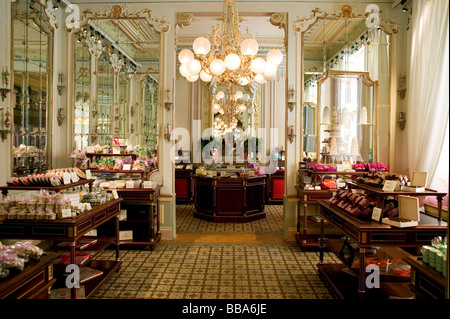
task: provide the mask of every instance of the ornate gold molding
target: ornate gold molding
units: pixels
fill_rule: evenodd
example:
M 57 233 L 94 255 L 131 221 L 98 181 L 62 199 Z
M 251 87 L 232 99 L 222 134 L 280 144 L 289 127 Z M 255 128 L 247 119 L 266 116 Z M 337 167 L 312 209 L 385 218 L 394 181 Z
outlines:
M 182 13 L 177 13 L 176 18 L 176 26 L 180 27 L 182 29 L 183 27 L 191 25 L 192 22 L 198 21 L 198 19 L 194 18 L 192 13 L 188 12 L 180 12 Z
M 123 6 L 117 5 L 106 5 L 106 10 L 103 12 L 94 12 L 89 9 L 84 10 L 80 18 L 80 27 L 83 27 L 87 25 L 91 19 L 144 19 L 154 27 L 157 32 L 168 32 L 170 28 L 169 23 L 165 20 L 152 17 L 152 10 L 145 9 L 138 11 L 132 11 L 127 3 Z M 73 31 L 68 29 L 67 31 Z
M 369 16 L 370 12 L 368 12 L 361 14 L 354 13 L 352 7 L 345 5 L 341 7 L 339 12 L 334 13 L 330 14 L 321 10 L 318 8 L 313 9 L 309 17 L 302 19 L 298 19 L 294 22 L 293 26 L 294 32 L 305 32 L 319 19 L 356 19 L 365 20 Z M 381 16 L 382 12 L 380 10 L 380 26 L 382 30 L 389 34 L 396 34 L 399 28 L 398 24 L 394 22 L 385 20 Z

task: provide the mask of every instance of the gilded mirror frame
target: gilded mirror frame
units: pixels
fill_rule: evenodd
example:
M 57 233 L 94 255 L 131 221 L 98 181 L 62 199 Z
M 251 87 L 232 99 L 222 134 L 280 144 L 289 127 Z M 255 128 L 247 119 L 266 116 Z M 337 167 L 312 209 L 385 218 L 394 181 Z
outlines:
M 304 42 L 305 33 L 317 22 L 323 20 L 341 20 L 348 21 L 353 20 L 368 21 L 370 12 L 365 12 L 363 7 L 363 13 L 354 13 L 352 7 L 348 5 L 343 5 L 338 13 L 328 13 L 318 8 L 313 9 L 309 17 L 301 19 L 297 19 L 293 24 L 293 28 L 296 33 L 300 34 L 301 50 L 300 65 L 301 63 L 301 70 L 299 90 L 300 96 L 300 105 L 303 105 L 304 101 L 304 81 L 305 77 Z M 394 51 L 396 46 L 396 36 L 400 27 L 394 22 L 383 19 L 380 10 L 378 28 L 390 37 L 389 60 L 389 123 L 389 138 L 391 138 L 392 117 L 391 112 L 393 105 L 395 105 L 393 85 L 393 78 L 394 70 L 392 63 L 394 55 Z M 388 140 L 388 153 L 387 157 L 389 163 L 391 160 L 391 155 L 390 144 Z M 300 153 L 303 154 L 303 134 L 300 143 Z M 300 118 L 303 119 L 303 108 L 300 108 Z M 300 126 L 301 124 L 300 132 L 303 132 L 303 122 L 301 121 Z M 316 123 L 316 137 L 318 134 L 318 123 Z M 320 150 L 316 149 L 316 158 Z M 358 11 L 362 8 L 356 4 Z M 374 156 L 374 161 L 378 160 L 378 158 Z M 374 140 L 378 139 L 376 134 Z M 374 130 L 378 130 L 377 126 Z M 374 153 L 377 153 L 377 148 Z M 377 147 L 379 146 L 377 142 Z
M 317 80 L 317 102 L 315 122 L 320 126 L 322 113 L 321 115 L 322 110 L 321 103 L 322 105 L 321 96 L 322 84 L 326 82 L 330 78 L 344 78 L 346 77 L 360 79 L 364 86 L 369 88 L 373 87 L 373 98 L 372 102 L 373 112 L 373 130 L 372 134 L 373 144 L 373 162 L 375 162 L 378 157 L 377 151 L 378 143 L 377 139 L 376 139 L 378 127 L 378 84 L 379 84 L 377 80 L 372 80 L 368 71 L 349 71 L 329 70 L 324 73 L 324 76 Z M 317 156 L 316 160 L 318 164 L 325 164 L 320 159 L 319 153 L 321 154 L 320 150 L 321 140 L 321 134 L 319 134 L 320 127 L 317 127 L 316 146 L 316 150 L 319 150 Z
M 47 80 L 46 78 L 47 92 L 45 123 L 46 130 L 45 133 L 45 149 L 46 169 L 52 169 L 52 139 L 53 123 L 52 119 L 54 112 L 54 94 L 56 93 L 55 86 L 56 83 L 54 73 L 55 31 L 58 27 L 57 21 L 53 11 L 49 9 L 48 5 L 49 4 L 42 0 L 35 0 L 32 4 L 42 7 L 41 14 L 45 14 L 47 18 L 44 22 L 48 23 L 49 31 L 48 33 L 40 28 L 40 32 L 47 34 L 51 39 L 50 49 L 47 43 L 47 54 L 50 50 L 51 54 L 47 57 L 50 61 L 46 68 L 47 70 Z M 15 106 L 14 85 L 15 80 L 14 77 L 14 44 L 15 38 L 14 34 L 15 30 L 14 25 L 15 10 L 17 6 L 21 4 L 23 0 L 11 2 L 11 40 L 10 45 L 11 49 L 10 64 L 11 68 L 10 83 L 10 101 L 9 112 L 11 115 L 11 137 L 10 149 L 11 159 L 10 168 L 11 176 L 14 176 L 14 145 L 13 141 L 14 137 L 14 104 Z M 25 0 L 27 7 L 30 5 L 29 9 L 34 10 L 28 0 Z M 35 16 L 30 18 L 35 20 L 35 25 L 40 26 L 36 19 L 39 18 Z M 28 10 L 25 14 L 29 14 Z M 26 25 L 28 28 L 28 23 Z
M 159 34 L 158 65 L 160 72 L 158 91 L 158 122 L 159 132 L 157 137 L 158 143 L 157 151 L 158 163 L 158 169 L 159 165 L 162 136 L 162 120 L 164 115 L 163 100 L 163 93 L 165 80 L 163 71 L 161 72 L 165 62 L 165 58 L 163 52 L 163 45 L 166 40 L 166 36 L 169 29 L 169 23 L 165 20 L 152 17 L 152 10 L 146 9 L 136 11 L 132 11 L 128 5 L 107 5 L 104 5 L 105 11 L 94 11 L 87 9 L 82 12 L 80 17 L 79 24 L 76 28 L 69 28 L 73 26 L 66 25 L 66 31 L 70 33 L 69 42 L 72 46 L 69 52 L 73 52 L 72 60 L 71 64 L 75 64 L 75 53 L 74 38 L 83 28 L 89 26 L 91 21 L 104 20 L 117 20 L 121 19 L 132 20 L 143 20 L 147 23 Z M 71 85 L 68 90 L 73 94 L 70 100 L 72 106 L 75 105 L 75 81 L 71 81 Z M 74 132 L 74 121 L 75 121 L 73 106 L 71 112 L 71 132 Z M 141 114 L 143 105 L 141 105 L 139 110 L 132 110 L 138 114 Z M 75 142 L 74 137 L 71 140 L 72 145 L 71 149 L 73 149 Z M 137 130 L 140 128 L 134 128 Z

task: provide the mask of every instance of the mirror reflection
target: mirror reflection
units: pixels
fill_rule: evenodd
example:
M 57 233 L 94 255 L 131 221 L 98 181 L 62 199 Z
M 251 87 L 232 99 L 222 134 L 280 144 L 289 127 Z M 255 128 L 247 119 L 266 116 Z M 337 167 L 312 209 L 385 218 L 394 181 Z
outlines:
M 347 162 L 373 162 L 375 148 L 374 143 L 374 134 L 376 102 L 376 82 L 371 81 L 367 72 L 328 71 L 323 79 L 318 80 L 319 128 L 319 138 L 317 147 L 320 152 L 319 163 L 332 164 L 341 164 Z
M 92 20 L 75 35 L 75 107 L 74 130 L 75 148 L 80 151 L 91 145 L 111 146 L 118 145 L 132 147 L 138 146 L 153 156 L 157 156 L 158 144 L 159 68 L 159 46 L 160 38 L 159 34 L 145 19 L 137 18 L 131 19 L 102 19 Z
M 303 156 L 317 161 L 335 163 L 329 156 L 323 156 L 329 151 L 323 141 L 317 141 L 313 150 L 310 141 L 317 135 L 322 135 L 323 123 L 315 124 L 313 118 L 317 119 L 324 114 L 316 114 L 311 118 L 309 106 L 318 103 L 318 99 L 334 98 L 338 104 L 330 105 L 319 105 L 322 112 L 325 106 L 335 109 L 339 116 L 343 109 L 352 112 L 358 112 L 358 117 L 361 110 L 351 110 L 344 105 L 339 106 L 343 99 L 347 99 L 353 96 L 361 97 L 363 86 L 356 80 L 339 81 L 330 79 L 321 85 L 328 88 L 335 87 L 336 91 L 328 91 L 331 94 L 340 92 L 340 96 L 331 97 L 319 96 L 318 89 L 319 85 L 318 81 L 322 81 L 330 71 L 367 72 L 370 79 L 378 82 L 377 88 L 380 93 L 376 96 L 370 95 L 373 103 L 385 107 L 381 110 L 389 109 L 389 46 L 390 36 L 380 28 L 374 28 L 368 29 L 365 22 L 365 17 L 351 17 L 328 15 L 327 19 L 320 16 L 303 34 L 303 53 L 304 81 L 303 100 L 304 104 L 303 113 L 304 118 Z M 375 140 L 383 138 L 376 136 L 376 128 L 371 128 L 371 133 L 366 135 L 371 138 L 363 143 L 369 145 L 370 150 L 364 151 L 359 160 L 370 161 L 388 161 L 388 152 L 378 152 L 374 148 Z M 389 124 L 389 113 L 384 111 L 378 114 L 378 123 Z M 381 149 L 387 149 L 389 145 L 385 143 L 377 146 Z M 350 129 L 354 132 L 360 130 L 355 126 Z M 375 110 L 368 110 L 370 114 L 376 115 Z M 310 128 L 317 130 L 311 135 Z M 357 120 L 348 124 L 350 125 L 357 124 Z M 325 94 L 323 88 L 321 95 Z M 343 94 L 344 90 L 347 94 Z
M 14 84 L 13 93 L 13 162 L 13 176 L 23 176 L 42 172 L 51 167 L 50 151 L 48 147 L 50 137 L 47 133 L 51 131 L 49 117 L 51 113 L 52 91 L 52 74 L 53 30 L 49 23 L 43 6 L 32 1 L 20 0 L 12 3 L 12 26 L 13 78 Z

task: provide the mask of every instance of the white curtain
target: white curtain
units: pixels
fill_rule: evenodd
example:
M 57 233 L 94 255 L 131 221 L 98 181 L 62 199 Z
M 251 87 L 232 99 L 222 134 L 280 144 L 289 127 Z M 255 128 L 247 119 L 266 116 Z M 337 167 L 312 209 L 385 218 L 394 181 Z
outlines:
M 368 45 L 366 46 L 367 58 L 367 71 L 369 71 L 370 77 L 373 80 L 378 80 L 378 113 L 377 124 L 378 128 L 377 145 L 377 161 L 388 164 L 389 162 L 389 132 L 390 110 L 390 93 L 389 46 L 389 36 L 385 33 L 377 28 L 373 28 L 368 33 Z
M 412 33 L 411 37 L 409 69 L 407 84 L 409 107 L 406 115 L 408 142 L 408 163 L 409 177 L 413 171 L 428 171 L 428 187 L 448 192 L 448 166 L 449 162 L 448 143 L 449 97 L 448 87 L 449 83 L 449 0 L 415 0 L 413 2 L 411 25 Z

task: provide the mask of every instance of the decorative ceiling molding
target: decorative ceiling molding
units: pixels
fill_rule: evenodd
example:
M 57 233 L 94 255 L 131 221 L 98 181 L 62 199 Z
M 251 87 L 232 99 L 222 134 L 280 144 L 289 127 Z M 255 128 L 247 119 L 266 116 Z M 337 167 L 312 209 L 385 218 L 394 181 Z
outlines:
M 366 20 L 369 16 L 370 12 L 363 13 L 354 13 L 352 8 L 347 5 L 343 5 L 338 12 L 331 14 L 326 13 L 318 8 L 313 9 L 311 13 L 310 17 L 302 19 L 298 19 L 294 22 L 293 26 L 294 32 L 304 32 L 308 31 L 311 26 L 319 19 L 357 19 Z M 380 23 L 379 27 L 384 31 L 389 34 L 397 34 L 399 27 L 397 23 L 385 20 L 381 18 L 381 10 L 380 13 Z
M 144 9 L 139 11 L 133 11 L 130 9 L 128 3 L 122 6 L 118 5 L 106 5 L 106 10 L 103 12 L 94 12 L 89 9 L 84 10 L 80 19 L 80 26 L 83 27 L 87 25 L 91 19 L 145 19 L 148 23 L 154 27 L 157 32 L 169 32 L 170 26 L 168 22 L 162 19 L 152 18 L 152 11 L 148 9 Z
M 177 13 L 176 18 L 176 26 L 180 27 L 182 29 L 183 27 L 191 25 L 192 22 L 198 21 L 198 19 L 194 18 L 193 14 L 189 12 L 184 12 L 180 13 Z

